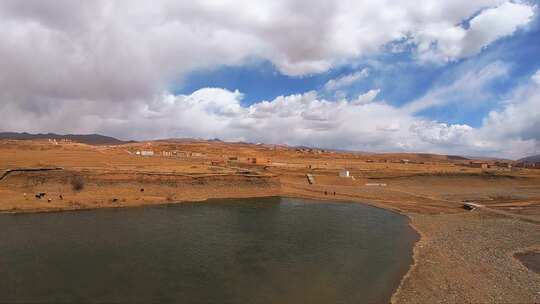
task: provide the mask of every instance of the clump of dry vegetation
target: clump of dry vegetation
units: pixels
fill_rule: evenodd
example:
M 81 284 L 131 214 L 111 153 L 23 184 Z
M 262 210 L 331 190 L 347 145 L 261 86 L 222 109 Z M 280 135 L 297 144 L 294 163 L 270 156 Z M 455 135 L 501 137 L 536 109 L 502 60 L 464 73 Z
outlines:
M 76 176 L 71 179 L 71 183 L 72 189 L 73 191 L 78 192 L 82 191 L 84 189 L 85 183 L 84 178 L 81 176 Z

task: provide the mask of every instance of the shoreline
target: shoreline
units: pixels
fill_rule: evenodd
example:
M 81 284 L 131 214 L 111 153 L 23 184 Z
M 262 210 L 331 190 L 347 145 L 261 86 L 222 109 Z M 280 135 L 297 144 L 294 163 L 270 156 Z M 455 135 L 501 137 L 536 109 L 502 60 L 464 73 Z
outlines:
M 405 281 L 410 277 L 412 272 L 417 266 L 419 262 L 419 249 L 425 240 L 426 236 L 421 231 L 421 230 L 414 226 L 413 219 L 410 214 L 402 214 L 408 217 L 409 221 L 409 226 L 418 234 L 419 238 L 415 243 L 412 250 L 412 262 L 409 267 L 407 271 L 403 276 L 400 281 L 400 283 L 396 289 L 391 296 L 390 303 L 394 304 L 399 302 L 397 298 L 401 291 Z

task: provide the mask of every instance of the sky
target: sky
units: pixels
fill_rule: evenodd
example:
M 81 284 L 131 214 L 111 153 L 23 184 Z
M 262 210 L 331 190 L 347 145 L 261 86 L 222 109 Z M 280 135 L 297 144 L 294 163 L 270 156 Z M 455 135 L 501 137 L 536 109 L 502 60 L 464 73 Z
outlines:
M 372 152 L 422 152 L 508 158 L 515 159 L 540 153 L 540 3 L 534 0 L 425 0 L 420 4 L 407 0 L 278 0 L 272 1 L 210 0 L 188 1 L 158 0 L 79 1 L 65 0 L 0 0 L 0 131 L 75 133 L 98 133 L 123 139 L 196 138 L 311 146 L 323 148 Z

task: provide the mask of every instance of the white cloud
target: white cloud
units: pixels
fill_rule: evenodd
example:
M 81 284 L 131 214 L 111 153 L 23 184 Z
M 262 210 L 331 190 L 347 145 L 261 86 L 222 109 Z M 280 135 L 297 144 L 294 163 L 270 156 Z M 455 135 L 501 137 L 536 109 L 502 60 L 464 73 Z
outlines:
M 539 70 L 532 76 L 532 80 L 538 84 L 540 85 L 540 70 Z
M 474 55 L 478 53 L 485 47 L 497 40 L 504 37 L 512 35 L 517 29 L 529 23 L 534 15 L 535 7 L 524 3 L 519 3 L 507 1 L 498 6 L 485 9 L 469 21 L 469 28 L 465 28 L 461 25 L 456 25 L 444 21 L 436 23 L 428 24 L 415 35 L 413 35 L 418 47 L 419 58 L 424 61 L 444 62 Z
M 10 104 L 0 105 L 1 113 L 10 112 L 12 116 L 4 116 L 2 122 L 8 129 L 36 132 L 45 129 L 58 132 L 68 129 L 80 133 L 103 133 L 128 138 L 150 138 L 197 137 L 297 145 L 310 145 L 328 148 L 355 149 L 366 151 L 409 151 L 475 155 L 487 155 L 515 158 L 540 151 L 540 114 L 536 109 L 540 108 L 540 87 L 532 82 L 517 90 L 508 103 L 499 111 L 492 111 L 479 128 L 461 124 L 446 124 L 418 117 L 403 109 L 392 106 L 381 101 L 362 102 L 342 100 L 336 101 L 322 99 L 314 92 L 278 97 L 270 101 L 262 101 L 249 106 L 241 106 L 242 96 L 241 92 L 215 88 L 204 88 L 187 95 L 172 95 L 168 93 L 158 96 L 150 103 L 138 103 L 129 109 L 121 107 L 109 108 L 106 112 L 92 111 L 93 103 L 82 99 L 77 103 L 66 101 L 58 103 L 57 109 L 44 116 L 23 114 L 25 110 Z
M 540 144 L 540 110 L 540 87 L 536 81 L 537 74 L 532 76 L 530 82 L 520 87 L 515 90 L 512 97 L 507 101 L 502 109 L 498 111 L 491 111 L 488 116 L 484 119 L 482 129 L 483 137 L 493 140 L 502 140 L 514 138 L 519 138 L 534 146 L 538 149 Z
M 374 101 L 380 92 L 380 89 L 372 89 L 367 92 L 359 95 L 355 100 L 351 101 L 351 104 L 357 105 L 366 104 L 371 102 Z
M 492 113 L 480 129 L 469 130 L 467 126 L 442 124 L 415 117 L 414 113 L 426 108 L 457 101 L 449 97 L 464 90 L 474 98 L 483 94 L 482 87 L 493 79 L 505 75 L 507 67 L 498 63 L 463 76 L 452 85 L 441 85 L 408 107 L 398 108 L 376 100 L 380 90 L 373 89 L 352 100 L 329 101 L 321 98 L 315 92 L 279 97 L 247 107 L 241 105 L 242 93 L 208 87 L 186 95 L 173 95 L 166 93 L 190 72 L 224 66 L 240 66 L 267 59 L 282 73 L 299 76 L 327 71 L 339 64 L 345 64 L 359 57 L 380 52 L 387 43 L 398 41 L 416 42 L 419 57 L 445 61 L 473 55 L 497 39 L 509 35 L 529 22 L 535 7 L 531 4 L 498 0 L 480 0 L 424 1 L 422 5 L 408 0 L 357 1 L 353 0 L 331 1 L 244 1 L 238 0 L 212 1 L 132 0 L 75 2 L 67 0 L 21 1 L 2 0 L 0 6 L 0 128 L 14 131 L 99 132 L 126 138 L 196 137 L 250 140 L 260 142 L 280 142 L 377 151 L 409 149 L 420 151 L 497 153 L 512 155 L 534 147 L 538 140 L 535 130 L 538 111 L 526 111 L 526 107 L 537 106 L 538 94 L 530 88 L 502 110 Z M 361 71 L 328 84 L 331 91 L 348 86 L 364 77 Z M 479 12 L 467 29 L 457 25 Z M 499 127 L 511 140 L 492 136 Z
M 369 70 L 366 68 L 363 69 L 354 73 L 345 75 L 338 78 L 329 80 L 324 86 L 324 89 L 328 91 L 333 91 L 344 88 L 348 87 L 362 79 L 366 78 L 369 74 Z
M 74 5 L 71 1 L 61 0 L 26 1 L 6 0 L 0 2 L 0 90 L 9 92 L 20 98 L 31 96 L 46 97 L 102 99 L 129 99 L 151 95 L 164 89 L 190 71 L 224 65 L 241 65 L 257 60 L 269 60 L 283 73 L 290 75 L 305 75 L 327 71 L 338 63 L 343 63 L 363 55 L 377 53 L 386 43 L 411 37 L 419 42 L 421 52 L 434 41 L 438 41 L 442 47 L 438 50 L 450 57 L 461 57 L 474 52 L 499 37 L 511 34 L 515 28 L 528 22 L 534 7 L 523 3 L 503 2 L 499 0 L 478 0 L 426 1 L 419 5 L 408 0 L 358 1 L 297 1 L 279 0 L 270 2 L 231 0 L 218 2 L 157 0 L 150 3 L 141 0 L 97 1 Z M 465 36 L 454 26 L 481 9 L 490 7 L 472 20 L 470 29 Z
M 410 128 L 410 131 L 418 135 L 423 141 L 437 145 L 454 145 L 454 146 L 466 144 L 467 137 L 473 132 L 473 128 L 467 125 L 462 125 L 458 124 L 450 125 L 443 123 L 439 123 L 431 121 L 420 121 L 412 124 Z
M 495 62 L 479 68 L 475 67 L 471 68 L 462 74 L 457 76 L 455 80 L 449 84 L 436 85 L 429 90 L 425 95 L 418 99 L 407 104 L 403 107 L 407 112 L 416 113 L 429 108 L 443 106 L 452 103 L 461 102 L 463 106 L 480 102 L 486 100 L 490 95 L 485 89 L 486 86 L 496 79 L 507 76 L 509 68 L 504 62 Z M 463 104 L 464 99 L 468 102 Z

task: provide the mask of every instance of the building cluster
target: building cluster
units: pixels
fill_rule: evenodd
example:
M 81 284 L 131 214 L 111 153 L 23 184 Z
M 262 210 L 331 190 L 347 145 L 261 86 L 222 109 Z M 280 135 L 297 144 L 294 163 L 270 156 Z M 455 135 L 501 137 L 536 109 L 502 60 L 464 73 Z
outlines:
M 246 163 L 251 164 L 267 164 L 271 163 L 271 160 L 269 159 L 258 157 L 249 157 L 242 159 L 238 157 L 231 157 L 235 159 L 233 160 L 228 160 L 231 161 L 238 162 L 242 162 L 244 159 Z
M 495 162 L 492 166 L 492 167 L 501 168 L 512 169 L 513 165 L 511 163 L 507 162 L 502 162 L 499 161 Z
M 171 151 L 167 151 L 155 152 L 152 150 L 139 150 L 135 152 L 136 155 L 145 156 L 155 156 L 157 155 L 165 157 L 178 157 L 182 158 L 189 157 L 201 157 L 205 155 L 203 153 L 186 151 L 176 151 L 178 150 Z
M 512 169 L 512 163 L 508 162 L 498 161 L 491 163 L 483 161 L 470 161 L 470 162 L 462 164 L 464 166 L 474 168 L 479 168 L 484 170 L 493 169 L 497 170 Z
M 516 167 L 524 168 L 535 169 L 540 169 L 540 162 L 522 162 L 517 164 L 516 163 Z
M 304 153 L 319 154 L 326 153 L 330 151 L 322 149 L 306 148 L 297 148 L 294 150 L 298 153 Z
M 52 144 L 57 145 L 60 143 L 71 143 L 72 141 L 68 139 L 60 139 L 58 140 L 53 138 L 49 138 L 48 141 L 48 142 Z
M 145 150 L 137 150 L 134 154 L 138 156 L 159 156 L 171 158 L 180 158 L 203 157 L 207 160 L 207 164 L 214 166 L 220 166 L 233 165 L 241 163 L 254 164 L 267 164 L 272 163 L 270 159 L 258 157 L 241 157 L 233 155 L 228 155 L 222 154 L 216 157 L 211 157 L 211 155 L 207 155 L 199 152 L 183 151 L 176 150 L 155 152 L 155 151 L 149 149 Z

